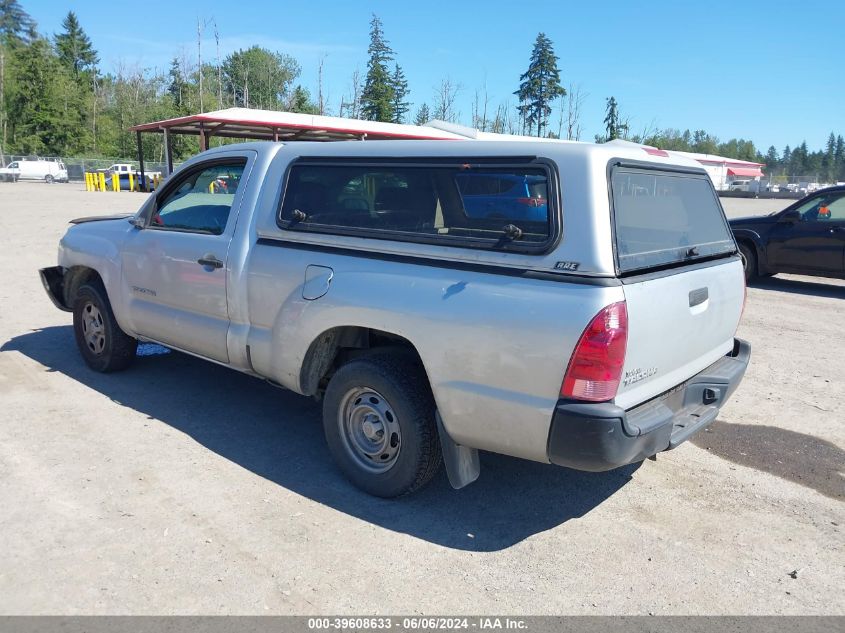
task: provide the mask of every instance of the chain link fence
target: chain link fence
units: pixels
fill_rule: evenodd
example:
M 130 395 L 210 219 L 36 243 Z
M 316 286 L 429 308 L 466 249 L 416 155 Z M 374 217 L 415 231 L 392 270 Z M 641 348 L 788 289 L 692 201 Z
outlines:
M 60 161 L 64 163 L 70 181 L 85 181 L 85 172 L 95 172 L 106 169 L 115 164 L 132 164 L 135 171 L 139 171 L 139 166 L 136 160 L 121 158 L 52 157 L 29 155 L 3 155 L 0 159 L 0 167 L 4 167 L 13 162 L 25 160 L 30 161 Z M 166 166 L 165 162 L 149 161 L 144 161 L 145 173 L 165 172 Z M 173 163 L 175 168 L 181 163 Z

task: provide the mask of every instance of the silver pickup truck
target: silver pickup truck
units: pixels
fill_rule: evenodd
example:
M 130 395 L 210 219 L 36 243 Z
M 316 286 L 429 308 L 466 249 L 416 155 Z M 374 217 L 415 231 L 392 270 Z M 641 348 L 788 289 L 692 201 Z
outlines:
M 60 242 L 58 266 L 40 270 L 44 286 L 57 307 L 73 313 L 75 337 L 84 361 L 101 373 L 128 367 L 140 341 L 151 341 L 260 377 L 298 393 L 322 399 L 325 436 L 338 466 L 354 484 L 375 495 L 390 497 L 414 491 L 430 480 L 444 461 L 451 485 L 461 488 L 479 476 L 479 449 L 595 472 L 639 461 L 680 444 L 713 421 L 744 375 L 751 350 L 735 334 L 744 305 L 744 266 L 707 173 L 693 163 L 681 164 L 657 150 L 566 142 L 365 141 L 330 143 L 249 143 L 212 149 L 189 160 L 131 217 L 77 219 Z

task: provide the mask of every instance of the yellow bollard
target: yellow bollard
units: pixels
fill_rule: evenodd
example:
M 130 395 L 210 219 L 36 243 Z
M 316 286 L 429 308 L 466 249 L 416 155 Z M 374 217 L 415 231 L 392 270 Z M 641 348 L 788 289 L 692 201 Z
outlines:
M 128 175 L 129 181 L 129 190 L 130 192 L 134 192 L 135 188 L 134 187 L 134 174 L 130 172 Z
M 84 178 L 86 191 L 90 191 L 90 187 L 89 174 L 86 172 L 84 172 Z
M 119 176 L 117 173 L 113 173 L 111 177 L 111 181 L 112 191 L 116 191 L 114 192 L 120 191 L 120 185 Z
M 106 191 L 106 184 L 105 175 L 102 171 L 98 175 L 99 190 L 102 191 Z

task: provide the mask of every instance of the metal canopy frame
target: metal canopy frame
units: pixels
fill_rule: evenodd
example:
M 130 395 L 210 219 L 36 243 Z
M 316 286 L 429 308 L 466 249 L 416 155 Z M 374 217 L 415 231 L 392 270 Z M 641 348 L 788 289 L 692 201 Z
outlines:
M 167 177 L 173 172 L 172 138 L 174 134 L 199 136 L 200 152 L 208 149 L 211 137 L 251 140 L 282 141 L 311 141 L 322 142 L 348 140 L 394 140 L 405 139 L 450 140 L 467 139 L 465 135 L 433 127 L 376 122 L 296 113 L 231 108 L 226 110 L 197 114 L 133 126 L 129 129 L 136 132 L 138 159 L 141 175 L 141 182 L 146 182 L 144 167 L 142 137 L 144 133 L 163 134 L 163 140 Z

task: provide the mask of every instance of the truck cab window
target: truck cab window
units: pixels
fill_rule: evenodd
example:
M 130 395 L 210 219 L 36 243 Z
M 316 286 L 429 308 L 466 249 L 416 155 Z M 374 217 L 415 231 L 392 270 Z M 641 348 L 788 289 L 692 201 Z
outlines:
M 150 223 L 152 228 L 204 233 L 220 235 L 225 229 L 231 209 L 245 166 L 245 162 L 237 161 L 230 164 L 217 164 L 189 172 L 159 201 Z

